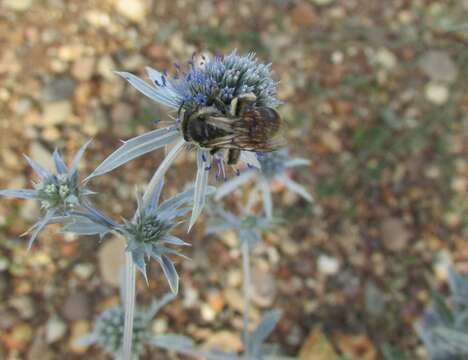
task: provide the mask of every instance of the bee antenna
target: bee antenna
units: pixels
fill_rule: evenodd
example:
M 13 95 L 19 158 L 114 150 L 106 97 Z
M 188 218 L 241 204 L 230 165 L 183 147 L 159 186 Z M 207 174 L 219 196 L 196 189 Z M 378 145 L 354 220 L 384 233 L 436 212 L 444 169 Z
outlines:
M 178 117 L 180 117 L 180 114 L 182 110 L 184 105 L 185 105 L 185 100 L 183 100 L 178 110 Z

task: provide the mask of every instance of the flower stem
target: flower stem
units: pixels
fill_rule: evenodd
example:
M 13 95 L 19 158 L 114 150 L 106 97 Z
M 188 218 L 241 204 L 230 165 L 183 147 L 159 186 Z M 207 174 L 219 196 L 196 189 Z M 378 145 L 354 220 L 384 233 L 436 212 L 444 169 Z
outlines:
M 151 179 L 147 187 L 143 196 L 143 206 L 147 205 L 150 200 L 152 194 L 154 189 L 164 176 L 169 167 L 183 148 L 185 144 L 185 142 L 182 138 L 169 152 L 161 163 Z
M 243 269 L 243 290 L 244 300 L 243 323 L 243 339 L 245 355 L 247 358 L 249 355 L 249 348 L 248 344 L 249 334 L 250 303 L 250 289 L 251 285 L 250 262 L 250 253 L 249 242 L 245 239 L 241 244 L 242 259 Z
M 135 283 L 136 271 L 135 266 L 132 259 L 131 252 L 127 251 L 125 253 L 125 305 L 124 303 L 125 311 L 124 329 L 123 346 L 123 360 L 132 360 L 132 348 L 133 326 L 133 322 L 135 306 Z

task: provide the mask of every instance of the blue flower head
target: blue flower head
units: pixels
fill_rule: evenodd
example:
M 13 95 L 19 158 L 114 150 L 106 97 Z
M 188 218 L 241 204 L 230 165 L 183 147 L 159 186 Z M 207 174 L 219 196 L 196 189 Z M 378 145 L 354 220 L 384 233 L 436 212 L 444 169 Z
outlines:
M 209 59 L 204 58 L 200 65 L 196 66 L 193 57 L 189 62 L 189 70 L 168 81 L 161 81 L 161 85 L 170 83 L 182 99 L 182 107 L 186 110 L 191 110 L 200 106 L 218 105 L 214 100 L 221 100 L 225 105 L 229 105 L 234 97 L 248 93 L 254 93 L 257 98 L 257 105 L 275 107 L 279 103 L 276 96 L 277 84 L 271 77 L 271 64 L 266 65 L 258 62 L 253 52 L 245 56 L 239 56 L 235 50 L 225 57 L 219 56 Z
M 276 97 L 277 82 L 272 79 L 270 65 L 260 64 L 252 53 L 242 57 L 234 51 L 225 57 L 217 56 L 208 60 L 202 56 L 203 62 L 196 63 L 194 55 L 188 63 L 188 70 L 184 72 L 180 66 L 176 64 L 176 73 L 171 77 L 152 68 L 146 68 L 151 85 L 129 72 L 116 72 L 141 93 L 154 101 L 175 111 L 190 110 L 199 106 L 207 106 L 216 105 L 223 112 L 232 100 L 239 95 L 252 92 L 256 95 L 258 104 L 273 107 L 279 103 Z M 102 175 L 142 155 L 171 144 L 175 144 L 160 165 L 153 178 L 158 181 L 163 177 L 170 166 L 187 144 L 182 135 L 180 119 L 175 119 L 169 127 L 154 130 L 126 141 L 100 164 L 87 179 Z M 197 169 L 193 207 L 189 228 L 193 226 L 204 208 L 207 191 L 209 170 L 213 167 L 217 168 L 216 178 L 225 180 L 226 174 L 223 155 L 218 153 L 212 156 L 209 149 L 199 147 L 196 143 L 189 143 L 196 146 L 197 156 Z M 240 160 L 252 166 L 259 168 L 259 163 L 254 152 L 241 151 Z
M 32 189 L 10 189 L 0 190 L 0 195 L 20 198 L 25 199 L 33 199 L 38 200 L 45 211 L 45 215 L 29 230 L 26 233 L 32 232 L 28 247 L 30 249 L 35 239 L 44 226 L 50 223 L 54 222 L 54 218 L 67 216 L 73 211 L 83 205 L 85 196 L 95 194 L 86 188 L 80 181 L 78 175 L 78 168 L 79 162 L 90 142 L 89 141 L 83 145 L 75 156 L 70 167 L 66 166 L 57 148 L 52 155 L 55 166 L 55 172 L 50 172 L 38 163 L 25 155 L 26 159 L 40 180 L 34 184 Z

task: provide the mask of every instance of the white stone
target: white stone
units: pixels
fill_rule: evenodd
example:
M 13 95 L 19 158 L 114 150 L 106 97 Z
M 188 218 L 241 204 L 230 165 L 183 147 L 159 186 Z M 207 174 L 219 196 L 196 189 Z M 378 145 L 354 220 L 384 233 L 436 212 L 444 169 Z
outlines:
M 340 51 L 335 51 L 332 53 L 331 60 L 334 64 L 341 64 L 343 62 L 344 56 L 342 52 Z
M 7 8 L 17 11 L 24 11 L 28 9 L 32 4 L 32 0 L 3 0 L 3 5 Z
M 167 332 L 168 328 L 168 324 L 167 320 L 163 318 L 158 318 L 160 319 L 155 319 L 152 323 L 152 329 L 155 334 L 164 334 Z
M 3 271 L 7 270 L 9 265 L 9 262 L 7 258 L 2 257 L 1 259 L 0 257 L 0 272 Z
M 339 270 L 340 267 L 339 262 L 335 257 L 330 256 L 323 254 L 321 254 L 318 259 L 317 264 L 319 272 L 326 275 L 332 275 L 336 274 Z
M 67 330 L 67 326 L 65 322 L 56 317 L 52 317 L 54 318 L 49 319 L 46 325 L 46 339 L 48 343 L 53 343 L 61 339 L 65 334 Z
M 124 259 L 125 241 L 119 237 L 115 237 L 108 240 L 102 245 L 100 247 L 98 255 L 99 264 L 99 268 L 103 281 L 111 285 L 115 286 L 119 286 L 120 282 L 120 270 L 124 263 L 125 257 Z
M 201 315 L 203 320 L 207 322 L 211 322 L 216 318 L 216 314 L 215 312 L 208 304 L 204 303 L 201 307 Z
M 135 22 L 138 22 L 143 20 L 146 14 L 146 8 L 144 0 L 118 0 L 116 3 L 116 10 L 123 16 Z
M 441 282 L 446 282 L 448 278 L 448 271 L 451 266 L 453 266 L 450 253 L 445 250 L 443 250 L 436 254 L 436 259 L 433 265 L 433 269 L 437 279 Z
M 69 118 L 72 113 L 72 107 L 70 102 L 66 101 L 58 101 L 54 102 L 45 103 L 43 108 L 42 117 L 42 121 L 38 124 L 41 126 L 51 126 L 63 123 Z
M 104 56 L 99 59 L 97 66 L 97 70 L 98 74 L 105 78 L 105 79 L 112 80 L 116 79 L 117 76 L 113 71 L 117 70 L 116 66 L 114 62 L 110 56 Z
M 436 105 L 442 105 L 446 103 L 449 97 L 449 92 L 448 87 L 442 84 L 433 82 L 430 82 L 426 85 L 425 90 L 425 96 L 427 100 Z
M 396 66 L 397 62 L 396 56 L 389 50 L 385 48 L 382 48 L 377 51 L 375 58 L 376 62 L 384 68 L 388 70 L 392 69 Z
M 332 3 L 333 2 L 335 1 L 333 0 L 311 0 L 311 2 L 317 5 L 322 6 L 328 5 Z
M 94 271 L 94 265 L 89 263 L 85 263 L 87 264 L 78 264 L 73 268 L 73 272 L 79 277 L 84 280 L 90 278 Z

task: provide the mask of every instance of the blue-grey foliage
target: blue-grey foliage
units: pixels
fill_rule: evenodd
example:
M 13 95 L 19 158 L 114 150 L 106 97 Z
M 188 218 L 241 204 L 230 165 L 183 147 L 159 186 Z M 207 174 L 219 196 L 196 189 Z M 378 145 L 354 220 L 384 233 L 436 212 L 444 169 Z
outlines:
M 107 352 L 117 357 L 121 354 L 123 342 L 124 326 L 125 312 L 123 307 L 119 306 L 106 310 L 100 314 L 96 320 L 91 333 L 79 339 L 77 344 L 86 345 L 96 344 Z M 174 298 L 174 294 L 167 294 L 160 300 L 156 300 L 146 309 L 142 309 L 135 311 L 133 322 L 132 349 L 133 358 L 136 359 L 144 352 L 145 346 L 150 344 L 155 336 L 151 330 L 151 322 L 160 309 Z
M 70 222 L 64 226 L 63 231 L 83 235 L 97 235 L 101 237 L 110 232 L 120 233 L 126 240 L 127 244 L 126 251 L 131 252 L 134 264 L 143 275 L 147 282 L 146 260 L 151 258 L 159 263 L 173 293 L 177 295 L 179 284 L 179 278 L 173 262 L 170 257 L 174 255 L 184 257 L 176 248 L 190 245 L 181 239 L 171 234 L 172 229 L 182 223 L 181 219 L 191 210 L 190 206 L 194 199 L 195 189 L 192 188 L 176 195 L 169 199 L 159 204 L 160 193 L 162 186 L 162 181 L 150 194 L 146 193 L 149 199 L 146 203 L 142 198 L 138 197 L 138 205 L 134 217 L 129 220 L 124 219 L 122 224 L 115 222 L 90 206 L 87 212 L 73 212 Z M 213 187 L 207 187 L 207 193 L 214 193 Z
M 237 215 L 216 205 L 212 205 L 209 209 L 211 216 L 207 223 L 206 234 L 217 234 L 224 231 L 231 230 L 235 231 L 238 235 L 241 242 L 245 241 L 249 242 L 249 245 L 253 246 L 261 242 L 261 232 L 270 228 L 279 222 L 278 220 L 257 215 L 251 212 L 247 209 L 242 209 L 241 214 Z
M 273 310 L 266 312 L 256 328 L 250 335 L 248 339 L 248 343 L 244 345 L 245 349 L 244 354 L 241 355 L 226 353 L 214 350 L 209 351 L 206 355 L 206 359 L 213 360 L 241 360 L 245 359 L 254 360 L 292 360 L 295 358 L 280 356 L 277 346 L 270 344 L 264 342 L 270 336 L 281 317 L 282 312 L 278 310 Z
M 8 189 L 0 190 L 0 196 L 14 197 L 24 199 L 33 199 L 39 201 L 45 214 L 25 233 L 31 233 L 28 249 L 32 247 L 34 241 L 39 233 L 45 225 L 58 222 L 61 223 L 66 222 L 66 218 L 72 211 L 83 206 L 86 201 L 86 197 L 95 193 L 86 188 L 84 184 L 80 182 L 78 175 L 78 165 L 84 153 L 91 141 L 87 141 L 79 150 L 75 156 L 69 168 L 66 165 L 57 149 L 53 152 L 52 157 L 56 170 L 52 172 L 44 168 L 41 164 L 26 156 L 25 157 L 29 164 L 36 174 L 38 178 L 38 182 L 33 182 L 33 189 Z
M 221 351 L 217 349 L 199 349 L 193 340 L 185 336 L 172 334 L 163 335 L 159 335 L 152 338 L 151 344 L 157 347 L 176 352 L 193 357 L 208 360 L 293 360 L 296 358 L 280 356 L 276 346 L 264 342 L 270 336 L 281 316 L 281 311 L 274 310 L 266 313 L 254 331 L 250 335 L 248 344 L 245 344 L 245 350 L 243 354 L 230 353 Z
M 231 193 L 236 189 L 250 181 L 254 181 L 254 185 L 250 191 L 250 198 L 254 197 L 257 191 L 261 191 L 263 205 L 265 213 L 269 217 L 273 217 L 273 206 L 271 194 L 273 183 L 278 182 L 284 185 L 290 191 L 296 193 L 311 203 L 314 199 L 304 187 L 291 179 L 288 173 L 294 167 L 310 165 L 310 161 L 303 158 L 289 158 L 287 148 L 269 153 L 256 154 L 260 166 L 257 169 L 252 167 L 244 171 L 237 176 L 230 179 L 218 187 L 215 198 L 218 200 Z
M 426 311 L 416 325 L 417 332 L 424 344 L 431 360 L 460 360 L 465 359 L 468 353 L 468 277 L 461 275 L 451 268 L 449 271 L 449 286 L 452 296 L 451 303 L 438 293 L 434 293 L 433 299 L 434 303 L 432 307 Z

